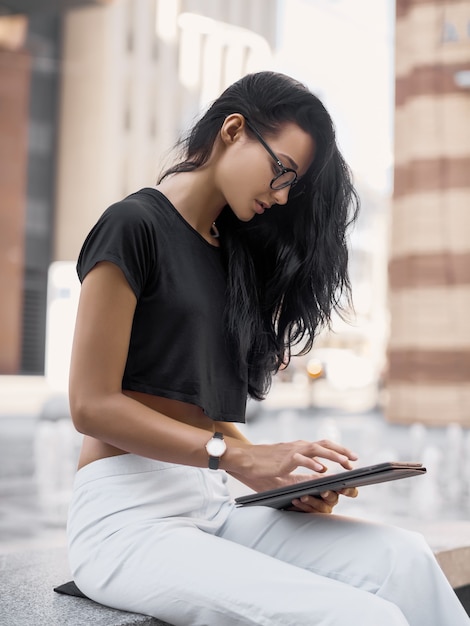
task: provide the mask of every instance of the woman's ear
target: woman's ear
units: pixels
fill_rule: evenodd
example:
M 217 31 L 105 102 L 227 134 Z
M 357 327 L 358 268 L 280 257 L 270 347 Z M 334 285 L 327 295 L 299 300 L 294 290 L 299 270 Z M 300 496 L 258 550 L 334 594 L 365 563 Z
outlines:
M 246 124 L 244 116 L 238 113 L 233 113 L 226 117 L 221 127 L 220 134 L 222 141 L 225 145 L 230 145 L 239 139 L 244 135 Z

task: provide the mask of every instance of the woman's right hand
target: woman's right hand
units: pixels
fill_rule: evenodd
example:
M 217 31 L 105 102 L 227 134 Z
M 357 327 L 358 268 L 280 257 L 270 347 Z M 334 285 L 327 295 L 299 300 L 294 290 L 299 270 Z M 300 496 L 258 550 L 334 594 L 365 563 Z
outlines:
M 312 442 L 301 440 L 285 443 L 251 445 L 232 450 L 230 445 L 221 460 L 221 468 L 226 469 L 229 473 L 255 491 L 260 491 L 299 481 L 299 474 L 292 474 L 299 468 L 305 468 L 317 473 L 323 473 L 328 468 L 317 459 L 324 459 L 338 464 L 347 470 L 352 469 L 352 461 L 357 460 L 357 455 L 347 448 L 329 440 L 323 440 Z M 313 479 L 315 475 L 303 475 L 301 480 Z

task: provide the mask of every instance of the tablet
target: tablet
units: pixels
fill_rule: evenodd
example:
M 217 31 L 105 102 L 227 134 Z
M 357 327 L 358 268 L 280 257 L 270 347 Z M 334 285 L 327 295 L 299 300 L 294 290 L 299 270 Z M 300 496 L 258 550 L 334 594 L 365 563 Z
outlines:
M 251 494 L 235 498 L 236 505 L 244 506 L 262 505 L 280 509 L 290 507 L 293 499 L 306 495 L 318 495 L 326 491 L 337 491 L 350 487 L 357 487 L 391 481 L 408 477 L 425 474 L 427 469 L 418 463 L 385 462 L 378 464 L 327 475 L 314 479 L 266 491 Z

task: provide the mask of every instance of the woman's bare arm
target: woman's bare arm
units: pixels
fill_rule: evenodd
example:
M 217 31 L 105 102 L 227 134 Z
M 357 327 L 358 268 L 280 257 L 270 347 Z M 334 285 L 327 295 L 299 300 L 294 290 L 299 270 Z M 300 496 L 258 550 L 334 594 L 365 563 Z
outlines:
M 208 459 L 205 445 L 209 437 L 207 431 L 181 422 L 154 410 L 123 394 L 121 387 L 136 303 L 136 298 L 120 269 L 112 263 L 102 262 L 89 272 L 83 282 L 78 310 L 72 354 L 70 380 L 70 399 L 72 418 L 78 431 L 128 452 L 165 461 L 207 468 Z M 347 449 L 331 442 L 314 442 L 300 441 L 268 445 L 251 445 L 235 427 L 225 424 L 227 451 L 221 459 L 220 467 L 239 475 L 245 482 L 267 477 L 286 476 L 299 466 L 320 472 L 323 466 L 314 457 L 327 458 L 349 468 L 352 455 Z
M 123 394 L 121 388 L 122 378 L 127 356 L 136 298 L 120 269 L 112 263 L 103 262 L 97 265 L 84 279 L 80 297 L 72 353 L 70 379 L 70 401 L 72 418 L 76 428 L 81 432 L 125 451 L 160 460 L 203 467 L 207 466 L 207 453 L 204 446 L 211 435 L 205 430 L 182 423 L 158 412 Z

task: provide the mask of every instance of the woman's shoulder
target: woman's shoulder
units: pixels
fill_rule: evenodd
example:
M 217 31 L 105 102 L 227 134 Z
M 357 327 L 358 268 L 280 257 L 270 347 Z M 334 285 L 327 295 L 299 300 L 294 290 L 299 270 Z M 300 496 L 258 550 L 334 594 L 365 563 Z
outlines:
M 123 271 L 137 297 L 141 294 L 147 276 L 157 264 L 157 260 L 165 242 L 164 200 L 153 193 L 151 188 L 136 192 L 119 201 L 112 204 L 105 210 L 88 234 L 79 253 L 77 268 L 81 281 L 99 261 L 111 261 L 118 265 Z
M 160 222 L 168 219 L 171 214 L 171 207 L 167 199 L 157 190 L 153 188 L 143 188 L 112 204 L 102 214 L 101 219 L 117 222 L 123 222 L 129 225 L 142 222 L 156 225 Z

